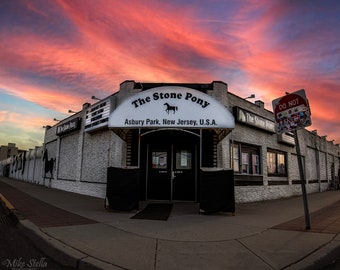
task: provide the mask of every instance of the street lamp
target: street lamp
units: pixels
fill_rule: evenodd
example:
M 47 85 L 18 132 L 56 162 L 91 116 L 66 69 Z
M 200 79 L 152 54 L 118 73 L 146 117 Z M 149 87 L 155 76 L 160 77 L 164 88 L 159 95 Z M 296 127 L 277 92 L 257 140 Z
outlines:
M 96 96 L 92 96 L 91 99 L 96 100 L 102 100 L 96 97 Z
M 57 122 L 61 121 L 59 120 L 55 118 L 54 117 L 53 121 L 59 121 Z
M 255 94 L 251 94 L 251 95 L 243 99 L 246 100 L 251 98 L 255 98 Z
M 76 113 L 76 112 L 72 110 L 68 110 L 68 113 Z

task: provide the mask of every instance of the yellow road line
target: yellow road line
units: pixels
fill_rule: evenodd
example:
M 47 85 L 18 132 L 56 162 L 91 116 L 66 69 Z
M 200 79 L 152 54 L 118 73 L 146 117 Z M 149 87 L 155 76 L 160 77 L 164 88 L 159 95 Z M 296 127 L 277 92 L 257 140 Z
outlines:
M 7 208 L 11 210 L 15 210 L 15 207 L 3 196 L 0 192 L 0 200 L 4 202 Z

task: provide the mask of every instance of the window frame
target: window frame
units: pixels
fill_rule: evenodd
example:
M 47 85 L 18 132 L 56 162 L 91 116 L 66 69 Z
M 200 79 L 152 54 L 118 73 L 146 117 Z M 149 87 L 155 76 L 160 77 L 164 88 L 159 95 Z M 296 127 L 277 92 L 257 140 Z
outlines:
M 261 158 L 261 146 L 247 144 L 236 142 L 232 142 L 230 147 L 231 149 L 231 166 L 234 170 L 234 172 L 238 174 L 249 175 L 261 175 L 262 171 L 261 166 L 262 165 Z M 253 159 L 254 157 L 258 157 L 256 158 L 258 162 L 255 165 Z M 247 160 L 248 161 L 244 162 L 244 157 L 247 156 Z M 235 168 L 235 164 L 237 166 L 238 164 L 238 168 Z M 255 170 L 253 169 L 256 168 Z
M 239 144 L 236 144 L 232 143 L 230 149 L 231 147 L 231 167 L 236 173 L 240 173 L 240 159 Z
M 267 174 L 268 176 L 277 177 L 287 177 L 288 174 L 287 169 L 288 168 L 287 163 L 287 153 L 282 151 L 271 149 L 267 149 Z M 269 165 L 274 163 L 275 169 L 275 171 L 269 170 Z M 284 162 L 282 167 L 280 163 L 279 165 L 279 157 L 283 158 L 283 160 Z M 269 158 L 269 154 L 270 155 L 274 156 L 274 161 L 271 160 L 271 158 Z

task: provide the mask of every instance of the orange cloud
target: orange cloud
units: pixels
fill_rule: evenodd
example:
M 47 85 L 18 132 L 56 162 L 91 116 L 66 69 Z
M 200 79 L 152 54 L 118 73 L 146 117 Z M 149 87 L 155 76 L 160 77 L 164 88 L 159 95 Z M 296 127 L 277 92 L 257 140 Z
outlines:
M 339 81 L 336 64 L 332 59 L 338 55 L 335 47 L 325 42 L 334 39 L 334 31 L 327 26 L 327 31 L 322 31 L 322 20 L 309 26 L 304 16 L 295 16 L 299 14 L 309 14 L 310 9 L 324 11 L 324 6 L 304 5 L 289 1 L 264 3 L 259 0 L 247 1 L 243 3 L 233 3 L 233 11 L 227 15 L 216 17 L 199 4 L 191 5 L 181 4 L 181 9 L 173 2 L 148 1 L 148 6 L 142 1 L 114 1 L 67 1 L 46 2 L 50 9 L 44 8 L 32 2 L 24 2 L 27 17 L 41 21 L 32 28 L 15 24 L 0 31 L 1 42 L 0 47 L 0 88 L 17 96 L 57 111 L 65 113 L 68 109 L 80 110 L 82 104 L 90 99 L 92 94 L 103 98 L 117 91 L 120 83 L 128 79 L 151 82 L 209 82 L 213 80 L 221 80 L 227 82 L 231 91 L 241 96 L 253 93 L 266 103 L 267 108 L 271 110 L 271 100 L 290 92 L 304 88 L 310 101 L 316 125 L 320 127 L 322 121 L 332 123 L 340 133 L 337 116 L 340 112 L 337 105 Z M 17 18 L 27 18 L 19 13 Z M 332 54 L 327 50 L 336 50 Z M 321 64 L 326 70 L 320 69 Z

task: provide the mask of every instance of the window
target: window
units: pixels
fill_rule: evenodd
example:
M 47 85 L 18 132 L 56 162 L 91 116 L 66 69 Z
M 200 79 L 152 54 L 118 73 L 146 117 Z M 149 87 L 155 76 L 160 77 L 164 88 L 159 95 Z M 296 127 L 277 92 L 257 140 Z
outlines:
M 253 154 L 252 157 L 252 168 L 253 166 L 252 170 L 254 174 L 260 174 L 260 166 L 259 155 Z
M 176 170 L 180 170 L 191 169 L 191 163 L 192 165 L 191 158 L 191 152 L 186 150 L 177 150 L 176 153 Z
M 167 152 L 158 152 L 154 151 L 156 152 L 152 152 L 152 168 L 155 169 L 167 169 Z
M 285 155 L 283 154 L 277 154 L 278 166 L 278 174 L 282 175 L 286 175 L 286 171 L 285 167 L 286 169 Z
M 275 174 L 276 170 L 276 155 L 275 153 L 267 152 L 267 168 L 268 174 Z
M 272 150 L 268 150 L 267 155 L 267 169 L 268 175 L 275 176 L 285 176 L 287 175 L 286 168 L 286 154 L 282 152 Z
M 236 145 L 233 145 L 232 148 L 232 165 L 231 167 L 233 168 L 234 172 L 239 172 L 240 168 L 239 165 L 240 167 L 239 158 L 239 147 L 236 143 Z
M 234 172 L 244 174 L 255 174 L 259 175 L 261 173 L 260 154 L 260 147 L 256 146 L 237 143 L 233 143 L 231 147 L 232 158 L 231 163 L 232 161 L 232 166 L 231 166 L 234 170 Z
M 249 154 L 247 153 L 242 153 L 242 173 L 246 173 L 249 174 Z

